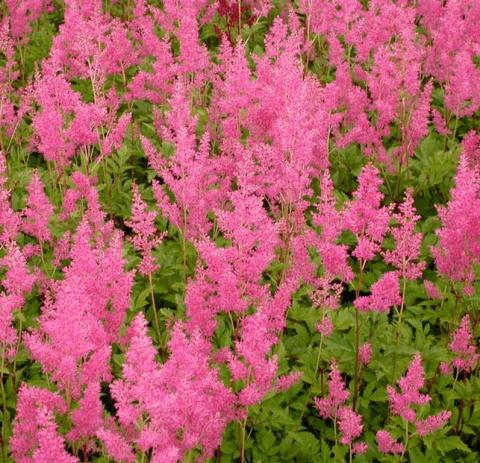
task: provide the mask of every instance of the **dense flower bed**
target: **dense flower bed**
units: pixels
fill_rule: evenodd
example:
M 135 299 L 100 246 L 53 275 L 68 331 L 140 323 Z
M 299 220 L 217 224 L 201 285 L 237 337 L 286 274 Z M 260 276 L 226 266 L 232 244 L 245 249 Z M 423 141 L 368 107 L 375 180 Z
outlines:
M 22 463 L 123 462 L 161 463 L 190 462 L 478 462 L 480 458 L 479 310 L 480 278 L 480 2 L 476 0 L 174 0 L 4 0 L 0 5 L 0 289 L 1 460 Z

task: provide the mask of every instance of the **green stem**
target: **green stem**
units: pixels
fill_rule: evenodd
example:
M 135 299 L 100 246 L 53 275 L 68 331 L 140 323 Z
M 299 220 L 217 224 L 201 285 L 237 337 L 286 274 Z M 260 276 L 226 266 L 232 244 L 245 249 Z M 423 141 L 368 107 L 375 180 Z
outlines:
M 355 307 L 355 362 L 354 383 L 353 410 L 356 410 L 356 407 L 359 393 L 360 371 L 360 360 L 359 356 L 360 342 L 360 329 L 361 327 L 359 310 Z M 364 267 L 366 262 L 360 259 L 360 270 L 358 284 L 356 290 L 356 300 L 359 297 L 361 289 L 362 284 Z
M 246 425 L 248 416 L 248 414 L 242 422 L 241 427 L 241 456 L 240 454 L 241 459 L 241 463 L 245 463 L 246 461 L 245 457 L 246 437 Z
M 3 382 L 3 375 L 5 363 L 5 345 L 2 345 L 1 354 L 0 377 L 0 381 L 2 397 L 2 413 L 3 417 L 2 422 L 2 430 L 1 434 L 2 444 L 2 455 L 3 461 L 7 462 L 7 438 L 6 434 L 7 416 L 7 401 L 6 394 Z
M 152 278 L 152 274 L 150 272 L 148 275 L 150 293 L 152 304 L 153 311 L 154 315 L 154 325 L 156 333 L 158 345 L 160 346 L 161 344 L 161 335 L 160 328 L 157 311 L 155 300 L 154 293 Z
M 321 334 L 321 338 L 318 351 L 315 369 L 314 375 L 314 379 L 315 379 L 318 373 L 318 371 L 320 363 L 321 355 L 323 344 L 323 340 L 324 336 L 322 335 Z M 312 386 L 310 386 L 310 387 L 307 394 L 305 402 L 300 418 L 300 424 L 302 420 L 307 407 L 308 402 L 310 398 Z
M 407 450 L 409 439 L 409 422 L 407 421 L 405 421 L 405 441 L 404 448 L 399 458 L 399 462 L 401 462 L 402 461 Z
M 393 375 L 392 380 L 395 380 L 396 368 L 397 355 L 398 345 L 400 337 L 400 331 L 402 322 L 402 318 L 405 304 L 406 286 L 407 279 L 405 277 L 405 272 L 403 272 L 402 292 L 401 307 L 400 305 L 399 316 L 397 326 L 395 332 L 394 338 L 395 343 L 395 347 L 393 363 Z

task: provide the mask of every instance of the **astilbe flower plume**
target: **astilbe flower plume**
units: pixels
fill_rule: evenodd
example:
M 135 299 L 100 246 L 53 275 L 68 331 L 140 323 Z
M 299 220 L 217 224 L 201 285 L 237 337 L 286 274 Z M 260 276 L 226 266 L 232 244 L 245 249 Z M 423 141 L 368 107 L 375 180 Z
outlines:
M 436 0 L 419 0 L 418 5 L 418 14 L 421 19 L 421 24 L 430 43 L 426 60 L 425 70 L 434 77 L 445 90 L 445 105 L 449 112 L 461 117 L 473 115 L 480 105 L 478 90 L 480 86 L 480 71 L 475 64 L 475 58 L 478 54 L 479 41 L 477 23 L 480 16 L 480 5 L 473 0 L 443 2 Z
M 451 417 L 451 411 L 442 411 L 436 415 L 432 415 L 424 419 L 418 419 L 415 410 L 411 408 L 414 405 L 422 405 L 427 403 L 432 399 L 429 395 L 420 393 L 420 389 L 425 385 L 424 371 L 421 362 L 421 357 L 418 352 L 414 357 L 405 376 L 400 379 L 399 383 L 401 391 L 400 393 L 390 386 L 386 387 L 392 412 L 406 420 L 415 424 L 418 436 L 422 437 L 441 428 Z
M 142 199 L 138 186 L 133 183 L 133 195 L 132 212 L 130 220 L 125 221 L 126 225 L 130 227 L 134 233 L 133 237 L 129 238 L 136 250 L 142 253 L 142 260 L 138 268 L 142 275 L 149 275 L 159 268 L 154 259 L 151 251 L 161 242 L 163 235 L 157 233 L 157 229 L 155 223 L 156 215 L 156 211 L 148 211 L 146 203 Z
M 44 191 L 44 186 L 37 171 L 35 172 L 28 186 L 27 206 L 23 212 L 23 219 L 22 228 L 24 232 L 36 238 L 40 243 L 49 242 L 51 239 L 51 233 L 49 229 L 49 225 L 54 209 Z
M 372 347 L 371 343 L 367 342 L 366 341 L 359 349 L 359 358 L 362 365 L 368 365 L 372 357 Z
M 57 169 L 61 170 L 68 166 L 79 145 L 73 138 L 76 134 L 75 125 L 75 118 L 67 125 L 67 119 L 78 111 L 83 105 L 80 94 L 74 91 L 64 75 L 56 73 L 56 69 L 45 66 L 42 75 L 36 79 L 34 87 L 34 96 L 40 107 L 33 116 L 32 124 L 35 134 L 36 145 L 47 161 L 53 161 Z M 97 139 L 96 133 L 91 130 L 92 123 L 82 126 L 83 142 L 95 143 Z
M 399 212 L 393 215 L 393 219 L 397 222 L 396 226 L 390 229 L 395 242 L 395 249 L 384 252 L 384 259 L 386 263 L 395 267 L 398 271 L 400 276 L 405 279 L 416 279 L 420 277 L 425 266 L 425 262 L 419 261 L 419 257 L 422 238 L 422 233 L 415 231 L 415 226 L 420 218 L 416 213 L 413 202 L 412 189 L 407 189 L 404 200 L 399 207 Z
M 129 33 L 133 38 L 139 62 L 149 62 L 154 61 L 149 68 L 139 66 L 136 73 L 128 84 L 128 89 L 125 95 L 126 101 L 137 100 L 146 100 L 154 104 L 164 103 L 171 93 L 176 73 L 174 65 L 174 59 L 168 38 L 161 38 L 154 32 L 158 25 L 155 14 L 149 12 L 156 11 L 153 6 L 143 2 L 137 2 L 134 11 L 134 16 L 128 24 Z
M 391 409 L 393 414 L 397 415 L 410 422 L 416 421 L 416 411 L 412 409 L 412 405 L 422 405 L 428 403 L 431 399 L 429 395 L 420 393 L 420 389 L 425 385 L 425 375 L 424 370 L 421 364 L 421 356 L 417 352 L 412 360 L 405 376 L 399 380 L 400 392 L 390 385 L 387 388 L 388 397 Z
M 316 213 L 313 216 L 313 224 L 320 228 L 320 238 L 317 242 L 317 249 L 322 259 L 322 263 L 327 274 L 337 276 L 346 282 L 350 281 L 353 277 L 353 272 L 348 263 L 348 249 L 346 245 L 337 244 L 337 240 L 342 232 L 343 224 L 341 212 L 336 209 L 336 200 L 333 194 L 334 189 L 332 180 L 327 169 L 321 177 L 321 191 Z
M 85 2 L 75 0 L 67 2 L 64 17 L 64 23 L 60 25 L 59 32 L 55 37 L 49 57 L 59 63 L 66 72 L 67 78 L 78 77 L 91 80 L 96 101 L 101 96 L 101 91 L 107 77 L 112 74 L 119 74 L 123 72 L 130 66 L 139 62 L 136 51 L 128 37 L 127 27 L 123 22 L 107 13 L 102 12 L 101 3 L 97 2 L 98 7 L 90 8 L 84 6 Z
M 438 245 L 431 249 L 439 272 L 454 282 L 462 282 L 465 294 L 469 295 L 473 293 L 473 283 L 475 279 L 474 265 L 480 261 L 480 240 L 478 224 L 480 217 L 480 171 L 470 165 L 469 159 L 465 152 L 461 155 L 455 178 L 455 185 L 450 192 L 451 198 L 446 207 L 439 208 L 439 215 L 442 225 L 437 231 Z
M 380 186 L 382 183 L 378 169 L 372 165 L 367 165 L 362 170 L 358 178 L 358 187 L 353 195 L 353 199 L 347 203 L 343 212 L 343 227 L 354 233 L 357 238 L 357 244 L 352 254 L 356 258 L 363 262 L 372 260 L 376 253 L 380 252 L 380 246 L 388 229 L 390 218 L 390 210 L 386 207 L 381 206 L 383 195 L 380 191 Z
M 84 200 L 86 204 L 85 219 L 93 226 L 95 230 L 102 233 L 102 235 L 108 235 L 108 231 L 110 227 L 108 223 L 104 223 L 106 215 L 101 206 L 98 192 L 95 186 L 97 179 L 85 175 L 78 171 L 74 171 L 71 176 L 73 186 L 66 191 L 63 197 L 63 210 L 61 214 L 61 218 L 66 219 L 71 218 L 81 200 Z
M 34 359 L 40 363 L 44 371 L 48 373 L 59 389 L 76 399 L 81 397 L 83 386 L 89 383 L 103 380 L 108 381 L 111 377 L 110 367 L 111 343 L 119 340 L 119 328 L 123 321 L 125 313 L 130 304 L 130 295 L 133 274 L 123 271 L 124 261 L 122 255 L 122 242 L 119 232 L 115 233 L 110 242 L 104 249 L 102 245 L 92 245 L 93 233 L 91 226 L 83 219 L 77 230 L 70 254 L 71 264 L 64 269 L 65 278 L 54 285 L 53 295 L 46 300 L 39 319 L 40 327 L 27 336 L 25 342 Z
M 268 298 L 257 307 L 257 312 L 244 318 L 241 325 L 239 340 L 235 342 L 235 350 L 228 365 L 236 379 L 242 379 L 246 386 L 239 392 L 238 397 L 239 404 L 246 407 L 260 402 L 269 391 L 276 388 L 278 369 L 278 359 L 276 355 L 271 356 L 271 351 L 274 345 L 279 342 L 280 335 L 286 325 L 286 313 L 291 301 L 292 295 L 298 284 L 295 278 L 286 277 L 277 289 L 274 295 Z
M 210 344 L 197 332 L 186 334 L 181 324 L 177 324 L 172 331 L 172 336 L 169 342 L 170 358 L 162 365 L 158 365 L 155 360 L 155 350 L 147 333 L 146 321 L 142 315 L 138 315 L 131 327 L 130 340 L 126 361 L 123 367 L 123 378 L 113 382 L 111 389 L 116 405 L 119 421 L 132 435 L 131 439 L 143 452 L 152 449 L 152 461 L 177 462 L 188 451 L 199 446 L 202 448 L 202 460 L 211 456 L 214 450 L 219 444 L 226 425 L 234 416 L 234 397 L 231 391 L 225 387 L 218 377 L 218 372 L 210 366 Z M 149 417 L 145 422 L 141 417 Z
M 443 427 L 449 420 L 452 414 L 450 411 L 442 411 L 436 415 L 430 416 L 425 419 L 421 420 L 417 420 L 415 424 L 417 434 L 422 438 L 426 435 L 434 432 Z
M 378 446 L 379 451 L 383 453 L 401 454 L 404 452 L 405 448 L 402 443 L 396 442 L 389 432 L 385 430 L 379 430 L 376 434 L 376 438 Z
M 342 407 L 350 395 L 348 391 L 345 387 L 345 383 L 341 376 L 340 372 L 335 361 L 331 362 L 328 384 L 329 393 L 327 397 L 323 398 L 314 398 L 315 406 L 323 419 L 335 419 L 341 407 Z
M 10 441 L 13 456 L 16 462 L 23 463 L 37 463 L 51 461 L 62 463 L 76 463 L 78 459 L 69 455 L 65 449 L 64 440 L 58 433 L 53 413 L 57 412 L 62 413 L 66 412 L 65 402 L 60 396 L 48 390 L 23 384 L 20 388 L 18 396 L 16 415 L 13 425 L 13 435 Z
M 13 137 L 16 128 L 20 119 L 19 111 L 15 111 L 15 103 L 14 98 L 18 96 L 13 84 L 19 75 L 16 64 L 15 57 L 15 41 L 11 34 L 12 30 L 8 16 L 4 16 L 0 21 L 0 52 L 3 55 L 5 62 L 0 68 L 0 145 L 2 151 L 6 148 L 3 138 L 4 133 L 8 137 Z
M 356 308 L 361 311 L 367 311 L 371 310 L 386 313 L 389 311 L 392 306 L 401 304 L 401 300 L 399 280 L 397 272 L 386 272 L 379 280 L 372 285 L 371 290 L 371 294 L 367 296 L 360 296 L 353 302 Z
M 25 301 L 25 297 L 32 291 L 36 278 L 28 269 L 26 257 L 15 241 L 10 241 L 5 245 L 6 251 L 5 255 L 0 260 L 0 269 L 5 271 L 2 278 L 1 285 L 4 291 L 0 291 L 0 341 L 2 344 L 2 355 L 10 356 L 15 355 L 13 347 L 17 339 L 17 333 L 12 325 L 13 313 L 16 310 L 21 309 Z
M 468 373 L 474 369 L 480 357 L 480 356 L 476 351 L 476 347 L 474 343 L 474 340 L 471 329 L 471 324 L 469 315 L 465 315 L 462 319 L 458 328 L 454 334 L 453 339 L 449 345 L 450 349 L 456 355 L 452 363 L 455 368 L 459 371 L 464 371 Z
M 43 13 L 53 11 L 53 5 L 51 0 L 4 0 L 9 12 L 9 18 L 13 37 L 17 40 L 23 42 L 27 41 L 31 30 L 31 24 L 39 18 Z
M 216 247 L 213 241 L 206 239 L 197 243 L 197 248 L 203 263 L 197 267 L 197 275 L 188 284 L 186 297 L 187 313 L 190 319 L 188 326 L 199 330 L 211 337 L 216 324 L 215 315 L 221 311 L 243 314 L 252 305 L 257 306 L 267 299 L 268 293 L 267 285 L 261 284 L 262 274 L 275 256 L 275 248 L 278 244 L 277 229 L 264 210 L 260 198 L 250 194 L 243 188 L 230 194 L 231 208 L 217 211 L 219 228 L 232 245 L 222 248 Z
M 201 85 L 207 76 L 210 65 L 208 51 L 204 43 L 199 39 L 199 29 L 200 25 L 206 22 L 211 18 L 218 6 L 218 2 L 211 3 L 207 0 L 184 0 L 178 1 L 166 0 L 162 9 L 155 9 L 153 13 L 161 27 L 165 30 L 176 35 L 179 42 L 179 51 L 174 64 L 175 74 L 182 77 L 190 76 L 194 80 L 196 85 Z
M 21 221 L 20 215 L 12 209 L 10 202 L 10 191 L 7 186 L 7 161 L 4 153 L 0 151 L 0 244 L 3 245 L 15 240 L 19 231 L 20 231 Z
M 100 398 L 100 382 L 91 382 L 86 385 L 82 398 L 79 401 L 79 406 L 71 414 L 72 427 L 67 436 L 70 441 L 80 441 L 82 438 L 84 442 L 89 442 L 89 439 L 96 435 L 97 431 L 103 428 L 103 407 Z
M 363 430 L 362 417 L 349 407 L 344 406 L 339 409 L 338 416 L 339 428 L 341 433 L 340 444 L 347 445 L 352 449 L 352 452 L 361 454 L 366 452 L 368 448 L 367 444 L 362 442 L 354 442 L 361 434 Z
M 160 157 L 152 143 L 146 138 L 142 137 L 142 143 L 150 165 L 162 180 L 163 185 L 156 181 L 152 185 L 157 205 L 164 215 L 175 225 L 180 229 L 185 239 L 197 239 L 208 233 L 212 226 L 207 216 L 209 212 L 220 205 L 225 196 L 225 181 L 221 179 L 223 170 L 221 162 L 212 163 L 209 152 L 209 136 L 207 131 L 203 136 L 198 147 L 196 137 L 195 130 L 197 119 L 191 115 L 188 97 L 188 90 L 184 84 L 177 82 L 170 103 L 173 109 L 168 113 L 165 123 L 159 127 L 163 138 L 175 146 L 175 153 L 170 159 L 164 159 Z M 172 203 L 164 187 L 166 187 L 174 196 L 176 202 Z

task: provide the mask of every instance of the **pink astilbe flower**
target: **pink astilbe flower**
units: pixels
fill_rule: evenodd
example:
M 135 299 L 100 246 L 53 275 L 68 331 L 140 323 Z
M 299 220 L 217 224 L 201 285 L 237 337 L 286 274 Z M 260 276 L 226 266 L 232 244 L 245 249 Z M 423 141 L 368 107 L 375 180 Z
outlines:
M 196 277 L 188 284 L 186 298 L 187 314 L 190 319 L 188 325 L 190 329 L 198 329 L 207 336 L 212 335 L 216 325 L 215 315 L 221 311 L 240 314 L 246 312 L 250 305 L 259 306 L 268 296 L 268 288 L 261 283 L 262 274 L 275 256 L 275 248 L 279 242 L 276 226 L 263 209 L 261 199 L 248 193 L 244 188 L 230 193 L 231 209 L 217 211 L 219 228 L 231 242 L 231 247 L 217 248 L 211 240 L 198 241 L 197 248 L 204 265 L 198 265 Z
M 79 407 L 72 412 L 71 417 L 73 426 L 68 435 L 69 440 L 76 441 L 83 439 L 91 439 L 103 425 L 103 408 L 100 399 L 100 385 L 97 381 L 92 383 L 88 384 L 82 398 L 79 402 Z
M 450 193 L 451 199 L 446 207 L 439 208 L 439 215 L 442 225 L 440 229 L 436 231 L 438 238 L 438 246 L 431 249 L 439 272 L 451 280 L 464 283 L 464 293 L 470 294 L 474 291 L 472 285 L 475 279 L 474 265 L 480 263 L 480 230 L 478 226 L 480 218 L 480 171 L 476 168 L 472 168 L 464 146 L 464 152 L 461 156 L 455 178 L 455 185 Z
M 334 311 L 338 309 L 340 305 L 340 299 L 343 291 L 343 287 L 341 283 L 332 281 L 334 280 L 327 272 L 324 276 L 317 278 L 315 282 L 316 288 L 312 293 L 311 298 L 313 305 L 321 311 Z
M 101 142 L 101 152 L 103 157 L 111 154 L 114 149 L 118 151 L 121 146 L 127 129 L 132 117 L 131 113 L 125 113 L 121 115 L 116 124 Z M 100 162 L 98 158 L 96 162 Z
M 361 363 L 365 366 L 369 363 L 372 357 L 372 347 L 370 343 L 366 341 L 359 349 L 359 359 Z
M 51 0 L 4 0 L 9 12 L 9 17 L 13 38 L 22 42 L 26 42 L 31 31 L 31 24 L 39 18 L 43 13 L 53 11 L 53 5 Z
M 421 19 L 421 24 L 430 43 L 426 60 L 425 71 L 432 75 L 445 90 L 445 105 L 447 109 L 457 116 L 470 116 L 476 112 L 480 105 L 480 101 L 478 89 L 480 88 L 480 71 L 475 64 L 475 58 L 478 54 L 478 19 L 480 15 L 480 5 L 473 0 L 440 2 L 435 0 L 419 0 L 417 9 L 417 13 Z
M 8 295 L 3 292 L 0 292 L 0 341 L 5 347 L 9 346 L 11 348 L 4 353 L 9 357 L 15 355 L 15 351 L 13 347 L 17 339 L 17 332 L 12 323 L 14 310 L 18 309 L 18 299 Z
M 102 14 L 101 3 L 97 2 L 95 6 L 90 6 L 84 1 L 71 1 L 66 4 L 63 23 L 59 26 L 59 32 L 54 38 L 49 58 L 49 62 L 52 66 L 61 68 L 69 80 L 73 78 L 91 79 L 96 104 L 101 104 L 102 90 L 108 76 L 112 74 L 120 74 L 133 64 L 138 64 L 138 56 L 128 36 L 128 29 L 126 24 L 108 14 Z
M 417 420 L 415 423 L 417 433 L 419 437 L 423 437 L 428 434 L 436 431 L 442 427 L 446 424 L 450 418 L 452 414 L 450 411 L 443 411 L 435 415 L 430 416 L 423 420 Z
M 448 136 L 452 133 L 451 132 L 447 126 L 445 121 L 441 113 L 436 109 L 432 109 L 432 117 L 435 128 L 439 134 L 444 136 Z
M 164 103 L 172 91 L 172 85 L 176 75 L 176 70 L 174 66 L 174 60 L 168 37 L 160 38 L 155 31 L 158 26 L 155 13 L 157 10 L 143 2 L 137 2 L 134 12 L 134 16 L 128 25 L 129 33 L 134 39 L 134 44 L 138 53 L 138 59 L 142 62 L 150 62 L 148 68 L 141 66 L 128 84 L 128 90 L 124 98 L 130 101 L 135 99 L 149 101 L 153 104 Z M 150 14 L 151 10 L 154 14 Z
M 153 189 L 157 205 L 164 215 L 176 226 L 180 229 L 185 238 L 192 239 L 197 239 L 206 235 L 212 227 L 212 223 L 208 219 L 207 215 L 225 199 L 225 180 L 221 178 L 223 174 L 222 164 L 218 159 L 214 163 L 209 154 L 209 135 L 206 131 L 198 146 L 195 131 L 197 119 L 191 115 L 187 90 L 184 85 L 178 82 L 175 86 L 174 92 L 170 101 L 172 108 L 167 117 L 166 123 L 160 127 L 163 138 L 175 146 L 175 153 L 170 159 L 163 159 L 159 156 L 151 142 L 145 138 L 141 139 L 149 163 L 163 181 L 163 185 L 154 180 Z M 174 196 L 176 202 L 172 203 L 164 188 L 166 187 Z
M 227 354 L 227 362 L 233 377 L 244 381 L 244 388 L 238 393 L 238 401 L 241 406 L 245 407 L 259 403 L 268 392 L 275 389 L 275 383 L 278 371 L 278 359 L 276 355 L 272 356 L 271 352 L 274 345 L 279 342 L 280 336 L 286 325 L 286 313 L 291 302 L 292 295 L 299 283 L 296 279 L 288 274 L 278 288 L 274 295 L 267 296 L 258 306 L 256 312 L 243 319 L 234 351 Z
M 455 331 L 452 342 L 449 345 L 450 349 L 456 356 L 452 362 L 454 367 L 459 371 L 464 371 L 468 373 L 474 369 L 480 357 L 480 355 L 476 352 L 476 348 L 472 334 L 469 314 L 462 318 L 459 328 Z
M 129 444 L 121 434 L 112 430 L 103 428 L 97 431 L 96 435 L 100 440 L 105 448 L 107 455 L 116 461 L 128 463 L 133 463 L 135 460 L 135 455 Z
M 178 1 L 166 0 L 163 5 L 162 9 L 156 9 L 153 13 L 159 24 L 165 31 L 175 34 L 179 42 L 179 51 L 175 61 L 174 67 L 176 75 L 185 77 L 189 75 L 199 84 L 203 83 L 209 67 L 209 59 L 207 47 L 200 41 L 199 30 L 200 26 L 211 18 L 218 6 L 218 3 L 211 3 L 207 0 L 184 0 Z
M 380 246 L 388 229 L 390 218 L 390 212 L 388 208 L 380 206 L 384 195 L 380 192 L 379 188 L 382 183 L 378 169 L 372 165 L 368 165 L 362 169 L 358 179 L 358 187 L 353 195 L 353 199 L 347 204 L 343 213 L 343 219 L 344 227 L 354 233 L 358 239 L 358 243 L 352 254 L 352 255 L 363 262 L 372 260 L 376 253 L 380 251 Z
M 428 123 L 429 103 L 432 85 L 428 83 L 422 89 L 424 63 L 426 52 L 422 38 L 417 33 L 415 7 L 405 3 L 376 1 L 366 7 L 358 0 L 322 0 L 318 2 L 301 1 L 300 7 L 313 31 L 320 34 L 328 44 L 329 54 L 329 63 L 336 71 L 335 79 L 328 86 L 332 106 L 341 118 L 339 128 L 333 132 L 337 145 L 343 147 L 355 142 L 364 145 L 364 151 L 392 167 L 390 155 L 396 157 L 401 165 L 412 154 L 420 139 L 425 136 Z M 391 127 L 394 122 L 399 130 L 400 146 L 387 154 L 381 139 L 391 135 Z M 362 85 L 355 84 L 360 80 Z
M 432 398 L 427 394 L 420 393 L 420 389 L 425 386 L 425 375 L 424 370 L 421 364 L 421 356 L 417 352 L 412 360 L 405 376 L 399 380 L 400 392 L 391 386 L 387 386 L 387 392 L 392 414 L 397 415 L 407 421 L 415 424 L 419 437 L 423 437 L 428 433 L 433 432 L 443 426 L 450 417 L 452 412 L 447 411 L 443 411 L 436 415 L 431 416 L 421 420 L 417 419 L 417 411 L 411 407 L 415 405 L 420 406 L 429 403 Z M 404 450 L 403 445 L 395 443 L 391 437 L 386 431 L 381 431 L 382 435 L 377 433 L 377 439 L 380 451 L 387 453 L 400 453 L 400 449 Z
M 340 442 L 344 445 L 351 446 L 354 440 L 360 436 L 363 430 L 362 417 L 350 408 L 351 407 L 342 406 L 338 412 L 339 428 L 341 433 Z
M 453 368 L 452 368 L 450 363 L 448 362 L 441 362 L 439 366 L 439 368 L 440 372 L 444 375 L 451 375 L 453 372 Z
M 12 137 L 24 113 L 23 109 L 15 110 L 19 93 L 21 96 L 22 90 L 15 89 L 13 85 L 19 74 L 15 57 L 15 41 L 11 33 L 12 30 L 10 18 L 6 15 L 0 19 L 0 52 L 3 56 L 4 62 L 0 68 L 0 137 L 4 134 L 8 137 Z
M 293 372 L 282 376 L 278 378 L 275 384 L 275 387 L 276 391 L 281 392 L 286 391 L 296 383 L 298 382 L 303 375 L 303 373 L 301 372 Z
M 342 215 L 336 208 L 336 200 L 333 194 L 334 189 L 332 180 L 327 170 L 321 178 L 321 193 L 317 212 L 313 215 L 313 222 L 315 226 L 320 227 L 321 231 L 317 247 L 324 266 L 327 273 L 338 276 L 345 281 L 350 281 L 353 277 L 353 272 L 348 263 L 348 250 L 346 245 L 338 245 L 336 242 L 342 231 Z
M 77 463 L 79 460 L 75 456 L 69 455 L 65 449 L 64 439 L 58 434 L 56 422 L 55 424 L 53 413 L 44 407 L 39 407 L 36 413 L 36 420 L 38 428 L 37 433 L 38 446 L 33 452 L 31 460 L 23 460 L 26 461 L 30 461 L 33 463 L 37 463 L 49 461 L 54 461 L 60 463 Z M 23 461 L 21 460 L 16 460 L 20 463 Z
M 155 363 L 155 350 L 147 333 L 146 321 L 142 315 L 138 315 L 132 326 L 126 361 L 123 367 L 124 377 L 113 382 L 111 389 L 117 407 L 119 420 L 125 429 L 131 429 L 133 442 L 143 451 L 152 450 L 152 461 L 161 461 L 176 462 L 188 451 L 199 446 L 202 448 L 202 457 L 207 458 L 211 456 L 215 448 L 220 444 L 224 429 L 229 421 L 234 418 L 233 395 L 220 380 L 217 371 L 210 366 L 210 344 L 198 332 L 187 335 L 179 323 L 174 327 L 169 345 L 171 356 L 162 366 Z
M 399 272 L 401 277 L 406 279 L 413 280 L 420 277 L 425 267 L 425 262 L 419 262 L 419 255 L 423 234 L 415 231 L 415 226 L 420 218 L 416 213 L 413 203 L 412 189 L 407 189 L 404 202 L 399 206 L 399 213 L 393 214 L 393 218 L 397 221 L 397 226 L 390 229 L 395 242 L 395 249 L 384 252 L 384 259 L 386 263 L 394 266 Z
M 463 155 L 466 159 L 469 167 L 479 174 L 480 170 L 480 134 L 472 130 L 467 133 L 464 137 L 462 141 L 462 147 Z
M 75 210 L 78 202 L 82 199 L 85 200 L 87 207 L 85 214 L 86 219 L 94 226 L 97 231 L 103 231 L 105 227 L 105 219 L 106 215 L 104 211 L 102 210 L 97 189 L 95 188 L 96 178 L 91 178 L 83 174 L 79 170 L 72 173 L 71 178 L 73 182 L 73 187 L 68 189 L 65 193 L 63 199 L 63 211 L 61 217 L 64 219 L 69 219 Z
M 412 409 L 412 405 L 422 405 L 428 403 L 431 399 L 429 395 L 420 393 L 420 389 L 424 386 L 425 382 L 424 370 L 421 364 L 421 356 L 417 352 L 412 360 L 405 376 L 399 380 L 400 392 L 390 385 L 387 388 L 388 398 L 392 413 L 399 416 L 408 421 L 413 423 L 416 419 L 416 412 Z
M 57 427 L 54 419 L 53 412 L 66 413 L 66 407 L 62 398 L 46 389 L 42 389 L 22 384 L 19 391 L 15 419 L 13 423 L 13 435 L 9 442 L 15 461 L 21 463 L 37 463 L 49 461 L 57 461 L 63 463 L 69 463 L 78 462 L 76 458 L 68 455 L 65 449 L 63 440 L 57 433 Z
M 401 300 L 398 272 L 386 272 L 379 280 L 372 285 L 371 290 L 371 295 L 358 297 L 354 302 L 356 308 L 361 311 L 369 311 L 371 310 L 383 313 L 387 313 L 392 306 L 401 304 Z
M 66 126 L 66 122 L 82 105 L 80 93 L 74 91 L 68 81 L 60 74 L 55 74 L 53 70 L 49 70 L 40 77 L 36 79 L 34 87 L 34 95 L 40 106 L 40 110 L 35 113 L 32 120 L 32 126 L 35 132 L 35 139 L 39 150 L 44 156 L 47 161 L 54 161 L 58 170 L 64 169 L 70 162 L 75 153 L 78 146 L 71 137 L 69 131 L 73 123 Z M 88 142 L 95 143 L 97 138 L 96 133 L 90 131 Z M 87 124 L 82 129 L 83 133 L 90 128 L 92 124 Z
M 0 151 L 0 244 L 4 245 L 10 241 L 15 240 L 21 225 L 21 220 L 19 214 L 13 211 L 10 202 L 10 192 L 7 186 L 7 162 L 4 153 Z
M 129 306 L 133 274 L 124 271 L 124 260 L 122 254 L 122 241 L 118 231 L 114 233 L 108 243 L 95 243 L 92 229 L 84 218 L 77 230 L 73 246 L 70 252 L 71 264 L 64 269 L 65 278 L 53 286 L 53 295 L 46 300 L 39 319 L 39 327 L 26 337 L 25 342 L 32 355 L 33 359 L 39 361 L 44 371 L 48 373 L 59 389 L 67 391 L 75 399 L 80 398 L 83 385 L 99 381 L 107 381 L 111 379 L 110 365 L 111 343 L 119 341 L 119 329 Z
M 378 446 L 379 451 L 383 453 L 401 454 L 404 452 L 405 448 L 403 444 L 395 441 L 389 432 L 385 430 L 379 430 L 376 434 L 376 438 Z
M 133 229 L 134 235 L 130 240 L 136 250 L 142 253 L 142 260 L 138 268 L 142 275 L 148 275 L 154 273 L 159 267 L 155 262 L 151 251 L 162 241 L 163 234 L 158 235 L 155 220 L 157 215 L 155 211 L 148 211 L 146 203 L 143 201 L 137 185 L 133 183 L 133 198 L 131 219 L 126 221 L 126 225 Z
M 5 269 L 0 286 L 5 290 L 0 292 L 0 341 L 7 350 L 7 356 L 15 355 L 15 350 L 13 347 L 17 338 L 17 333 L 12 324 L 14 310 L 21 309 L 24 303 L 26 295 L 31 292 L 36 279 L 30 272 L 27 265 L 26 257 L 15 241 L 6 243 L 6 254 L 0 260 L 0 269 Z
M 131 116 L 128 112 L 116 117 L 120 107 L 120 99 L 116 94 L 115 88 L 103 90 L 108 73 L 124 71 L 122 60 L 126 57 L 134 59 L 135 54 L 129 48 L 125 29 L 122 44 L 122 34 L 118 32 L 120 22 L 116 20 L 106 21 L 94 21 L 100 17 L 95 12 L 89 20 L 80 14 L 77 7 L 71 5 L 65 9 L 65 23 L 60 26 L 60 33 L 55 36 L 49 58 L 43 62 L 41 74 L 37 76 L 34 85 L 34 97 L 41 108 L 33 115 L 32 124 L 38 149 L 48 161 L 54 161 L 57 169 L 61 171 L 67 167 L 77 152 L 82 151 L 88 162 L 92 162 L 93 146 L 98 146 L 99 155 L 97 162 L 120 147 L 126 129 L 130 121 Z M 91 80 L 94 101 L 85 104 L 80 93 L 74 90 L 70 80 L 79 77 Z M 120 41 L 116 44 L 109 43 L 113 36 Z
M 30 272 L 27 265 L 27 261 L 25 255 L 15 242 L 12 242 L 7 245 L 7 252 L 0 260 L 0 268 L 5 268 L 6 272 L 3 276 L 1 283 L 7 294 L 14 296 L 20 301 L 20 305 L 23 304 L 24 296 L 31 291 L 35 282 L 35 277 Z
M 424 285 L 427 295 L 432 299 L 441 300 L 443 296 L 437 286 L 431 282 L 427 280 L 424 280 Z
M 330 336 L 333 331 L 334 327 L 330 317 L 328 315 L 323 317 L 321 321 L 317 324 L 317 330 L 325 337 L 326 337 Z
M 355 442 L 352 447 L 352 453 L 355 454 L 361 455 L 367 452 L 368 450 L 368 444 L 365 442 Z
M 38 239 L 39 243 L 48 242 L 51 240 L 51 233 L 49 229 L 49 225 L 54 209 L 44 191 L 44 186 L 37 171 L 33 175 L 28 187 L 27 206 L 23 213 L 23 222 L 22 227 L 24 232 Z
M 348 391 L 345 387 L 345 383 L 341 376 L 335 361 L 331 362 L 328 384 L 329 393 L 327 397 L 323 398 L 314 398 L 315 405 L 320 415 L 323 419 L 335 418 L 338 414 L 340 407 L 342 407 L 350 395 Z

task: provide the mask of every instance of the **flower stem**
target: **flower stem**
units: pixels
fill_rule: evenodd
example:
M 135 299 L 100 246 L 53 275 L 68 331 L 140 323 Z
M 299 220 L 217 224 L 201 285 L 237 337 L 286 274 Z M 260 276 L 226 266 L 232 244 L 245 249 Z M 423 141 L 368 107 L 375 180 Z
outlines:
M 149 272 L 148 276 L 150 292 L 154 316 L 154 322 L 158 345 L 162 344 L 161 343 L 161 335 L 159 322 L 154 295 L 153 285 L 151 272 L 150 274 Z

